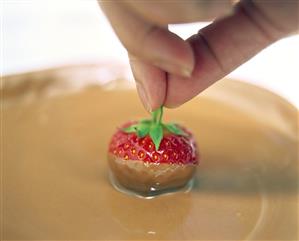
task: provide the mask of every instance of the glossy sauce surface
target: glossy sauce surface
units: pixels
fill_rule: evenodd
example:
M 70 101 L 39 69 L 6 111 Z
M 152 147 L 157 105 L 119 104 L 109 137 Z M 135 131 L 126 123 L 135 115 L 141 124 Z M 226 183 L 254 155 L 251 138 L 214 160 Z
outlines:
M 205 240 L 209 239 L 228 240 L 296 239 L 298 227 L 298 161 L 297 110 L 278 97 L 268 92 L 246 84 L 226 80 L 211 88 L 199 97 L 177 109 L 165 111 L 166 120 L 175 120 L 192 130 L 200 147 L 201 162 L 196 173 L 194 189 L 187 193 L 178 193 L 147 200 L 125 195 L 115 190 L 110 184 L 108 178 L 107 151 L 109 141 L 116 127 L 129 120 L 147 116 L 138 100 L 136 93 L 131 90 L 107 89 L 97 86 L 89 87 L 74 93 L 64 93 L 62 85 L 59 95 L 48 95 L 53 89 L 53 84 L 74 76 L 73 71 L 63 75 L 46 73 L 32 76 L 41 81 L 49 81 L 42 87 L 36 88 L 38 82 L 20 87 L 20 84 L 10 85 L 4 90 L 3 109 L 3 201 L 4 239 L 116 239 L 120 240 L 139 239 L 190 239 Z

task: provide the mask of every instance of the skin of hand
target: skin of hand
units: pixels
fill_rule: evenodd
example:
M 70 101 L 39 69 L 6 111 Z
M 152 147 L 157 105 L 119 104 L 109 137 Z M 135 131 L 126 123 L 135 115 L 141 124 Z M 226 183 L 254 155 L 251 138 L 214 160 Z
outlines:
M 147 110 L 151 111 L 163 105 L 170 108 L 176 107 L 186 102 L 248 60 L 260 51 L 274 42 L 286 36 L 298 31 L 299 23 L 299 0 L 244 0 L 233 5 L 233 0 L 155 0 L 151 1 L 143 0 L 104 0 L 99 2 L 102 9 L 105 13 L 118 37 L 127 50 L 140 99 Z M 167 30 L 167 25 L 173 23 L 185 23 L 209 20 L 215 20 L 210 24 L 186 40 Z

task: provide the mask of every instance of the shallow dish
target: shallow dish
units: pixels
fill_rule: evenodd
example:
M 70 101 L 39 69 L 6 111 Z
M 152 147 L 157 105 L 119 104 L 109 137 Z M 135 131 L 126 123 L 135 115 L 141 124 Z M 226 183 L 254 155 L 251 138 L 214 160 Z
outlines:
M 108 142 L 116 127 L 127 120 L 146 116 L 134 90 L 127 88 L 127 82 L 122 80 L 122 68 L 105 65 L 88 65 L 86 66 L 71 66 L 62 68 L 4 77 L 2 93 L 2 186 L 3 208 L 2 213 L 4 239 L 68 239 L 135 240 L 139 239 L 190 240 L 296 240 L 298 236 L 298 118 L 298 110 L 280 97 L 261 88 L 233 80 L 223 80 L 180 108 L 166 111 L 165 120 L 175 120 L 193 130 L 200 148 L 202 160 L 196 174 L 192 191 L 176 193 L 148 200 L 138 198 L 121 193 L 114 189 L 109 182 L 106 156 Z

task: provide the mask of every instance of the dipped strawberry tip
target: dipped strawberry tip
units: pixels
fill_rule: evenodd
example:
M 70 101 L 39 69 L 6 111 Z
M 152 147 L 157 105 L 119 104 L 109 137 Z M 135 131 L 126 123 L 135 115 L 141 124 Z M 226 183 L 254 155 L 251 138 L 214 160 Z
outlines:
M 123 132 L 128 133 L 136 133 L 136 135 L 140 138 L 142 138 L 148 135 L 149 135 L 153 142 L 156 150 L 159 150 L 160 145 L 163 138 L 164 134 L 165 131 L 169 132 L 175 135 L 184 136 L 188 136 L 188 134 L 180 128 L 177 124 L 173 123 L 162 123 L 163 110 L 163 106 L 152 112 L 152 119 L 145 119 L 131 125 L 127 127 L 121 129 Z

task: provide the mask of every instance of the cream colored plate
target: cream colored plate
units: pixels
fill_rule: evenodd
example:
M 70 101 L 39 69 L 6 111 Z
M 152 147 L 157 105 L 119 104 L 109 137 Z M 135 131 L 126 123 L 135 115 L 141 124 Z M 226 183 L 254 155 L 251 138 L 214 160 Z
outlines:
M 298 110 L 276 95 L 257 87 L 236 81 L 224 80 L 208 90 L 197 98 L 177 109 L 166 111 L 165 118 L 182 123 L 192 129 L 198 141 L 202 159 L 196 175 L 196 185 L 190 193 L 174 194 L 147 200 L 125 195 L 113 189 L 108 180 L 106 153 L 108 141 L 117 126 L 128 120 L 148 116 L 139 103 L 135 91 L 121 88 L 123 81 L 116 81 L 123 72 L 120 68 L 93 65 L 95 66 L 78 66 L 8 77 L 4 78 L 4 83 L 2 99 L 3 143 L 2 181 L 3 221 L 3 239 L 112 239 L 127 240 L 131 239 L 248 240 L 285 239 L 294 240 L 298 239 L 298 129 Z

